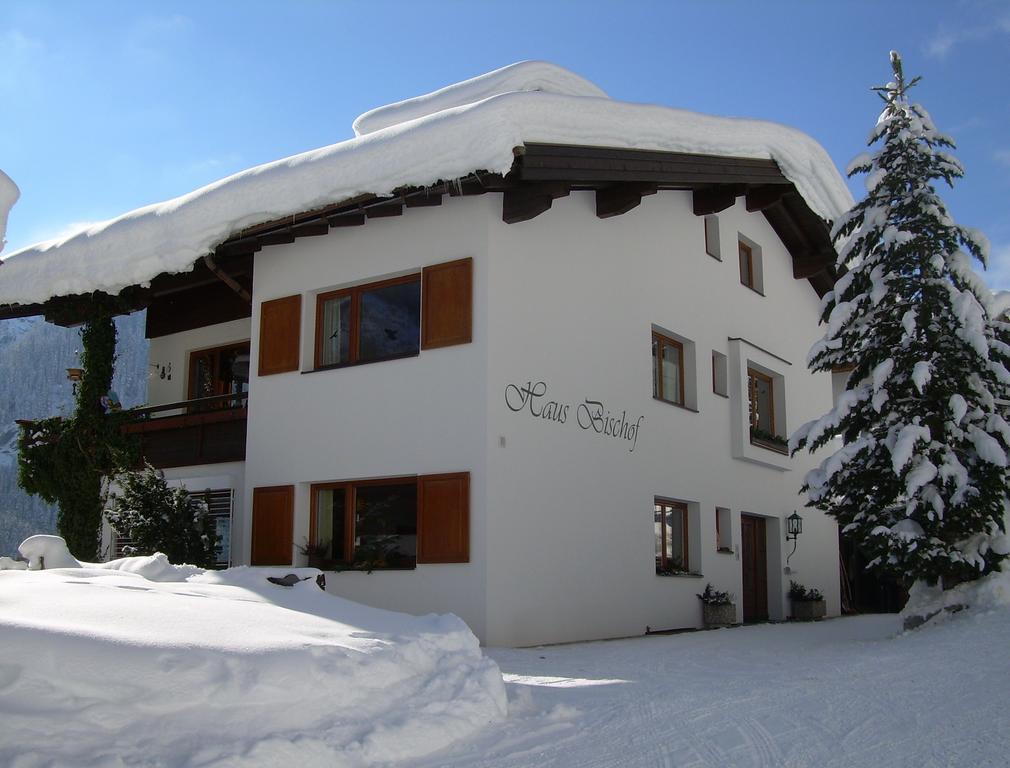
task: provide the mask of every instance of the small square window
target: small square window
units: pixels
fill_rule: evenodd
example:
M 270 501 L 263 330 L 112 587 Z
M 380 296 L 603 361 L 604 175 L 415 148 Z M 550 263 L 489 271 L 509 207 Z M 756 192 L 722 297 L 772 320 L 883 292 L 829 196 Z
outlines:
M 688 506 L 684 503 L 656 498 L 654 502 L 654 514 L 656 561 L 656 573 L 665 575 L 689 572 L 690 563 L 688 553 Z
M 684 344 L 654 331 L 652 337 L 653 381 L 653 397 L 662 400 L 679 405 L 685 405 Z

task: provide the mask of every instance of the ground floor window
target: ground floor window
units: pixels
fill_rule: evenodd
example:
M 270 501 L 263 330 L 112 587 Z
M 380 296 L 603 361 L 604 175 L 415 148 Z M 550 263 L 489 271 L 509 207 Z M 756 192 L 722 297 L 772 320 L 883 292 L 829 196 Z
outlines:
M 656 561 L 656 573 L 664 575 L 687 572 L 690 566 L 688 552 L 688 507 L 686 503 L 656 498 L 654 502 L 654 514 Z
M 415 568 L 417 557 L 417 479 L 412 477 L 353 483 L 318 484 L 312 487 L 312 544 L 309 552 L 310 560 L 318 560 L 318 567 L 343 567 L 373 569 Z

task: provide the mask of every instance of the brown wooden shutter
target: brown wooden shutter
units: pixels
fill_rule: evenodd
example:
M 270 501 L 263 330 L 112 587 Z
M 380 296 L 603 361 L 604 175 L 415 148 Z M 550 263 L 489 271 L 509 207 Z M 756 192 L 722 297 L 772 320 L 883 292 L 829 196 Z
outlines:
M 301 313 L 301 295 L 294 295 L 261 303 L 258 375 L 263 376 L 297 370 L 299 366 Z
M 428 349 L 472 342 L 472 257 L 461 260 L 425 267 L 422 272 L 422 315 L 421 348 Z
M 253 488 L 253 499 L 251 565 L 255 566 L 278 565 L 288 565 L 292 564 L 293 548 L 293 512 L 294 486 L 281 486 Z
M 469 472 L 460 473 L 418 476 L 418 563 L 458 563 L 469 562 Z

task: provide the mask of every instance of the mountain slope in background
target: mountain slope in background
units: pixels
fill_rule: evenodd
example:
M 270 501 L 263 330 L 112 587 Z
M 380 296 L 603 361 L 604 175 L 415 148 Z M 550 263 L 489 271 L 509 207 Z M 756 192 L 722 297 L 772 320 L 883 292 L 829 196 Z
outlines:
M 79 366 L 80 337 L 78 329 L 67 329 L 44 322 L 40 317 L 0 321 L 0 554 L 13 555 L 22 540 L 35 533 L 55 533 L 56 508 L 26 494 L 17 486 L 17 419 L 36 419 L 56 415 L 70 415 L 73 410 L 73 387 L 66 377 L 66 368 Z M 114 388 L 125 408 L 139 405 L 146 401 L 148 344 L 144 336 L 146 314 L 138 313 L 116 320 L 119 334 Z

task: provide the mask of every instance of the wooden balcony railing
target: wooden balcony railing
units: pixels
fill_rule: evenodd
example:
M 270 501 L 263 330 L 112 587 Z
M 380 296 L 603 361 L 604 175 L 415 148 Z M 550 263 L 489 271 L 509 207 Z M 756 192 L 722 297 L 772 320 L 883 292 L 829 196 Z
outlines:
M 138 436 L 142 456 L 155 467 L 162 468 L 240 461 L 245 459 L 247 415 L 247 394 L 240 393 L 189 400 L 136 409 L 131 412 L 137 419 L 123 426 L 124 432 Z

